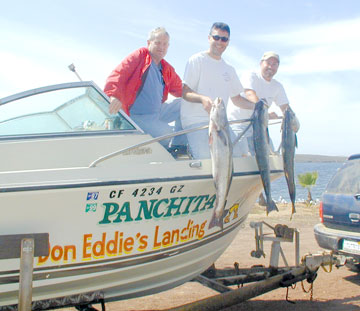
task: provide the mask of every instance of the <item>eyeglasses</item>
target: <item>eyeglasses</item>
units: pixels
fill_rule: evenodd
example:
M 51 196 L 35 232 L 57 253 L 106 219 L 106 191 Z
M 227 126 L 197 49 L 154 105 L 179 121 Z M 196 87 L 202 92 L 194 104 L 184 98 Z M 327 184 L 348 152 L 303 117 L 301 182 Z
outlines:
M 230 39 L 227 37 L 226 37 L 215 35 L 211 35 L 212 38 L 216 41 L 222 40 L 220 41 L 224 42 L 226 42 Z

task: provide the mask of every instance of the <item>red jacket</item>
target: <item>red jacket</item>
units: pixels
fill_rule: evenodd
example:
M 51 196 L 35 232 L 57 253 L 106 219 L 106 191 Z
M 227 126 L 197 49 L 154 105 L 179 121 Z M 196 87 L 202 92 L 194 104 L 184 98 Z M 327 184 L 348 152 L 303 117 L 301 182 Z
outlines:
M 104 91 L 109 97 L 111 96 L 115 97 L 121 101 L 123 105 L 123 109 L 129 116 L 129 111 L 136 98 L 137 92 L 142 84 L 142 76 L 149 67 L 151 63 L 151 56 L 147 48 L 143 47 L 135 51 L 125 58 L 114 70 L 107 79 Z M 166 101 L 169 93 L 177 97 L 182 97 L 182 82 L 180 78 L 176 73 L 173 67 L 163 59 L 161 60 L 162 70 L 162 74 L 165 86 L 162 101 L 162 103 Z

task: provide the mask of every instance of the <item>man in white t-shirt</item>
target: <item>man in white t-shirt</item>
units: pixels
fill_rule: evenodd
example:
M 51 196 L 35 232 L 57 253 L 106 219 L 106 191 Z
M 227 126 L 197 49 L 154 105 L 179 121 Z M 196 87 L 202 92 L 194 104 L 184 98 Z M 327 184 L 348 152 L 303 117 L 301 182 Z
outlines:
M 244 74 L 241 78 L 241 82 L 244 88 L 245 95 L 247 99 L 254 103 L 252 109 L 240 108 L 229 101 L 227 111 L 228 119 L 231 120 L 247 119 L 251 117 L 256 102 L 264 98 L 269 106 L 273 104 L 277 105 L 281 110 L 283 114 L 289 105 L 289 102 L 282 84 L 273 78 L 277 72 L 280 60 L 278 54 L 271 52 L 265 52 L 260 61 L 260 72 L 249 72 Z M 248 148 L 253 155 L 254 151 L 252 137 L 252 130 L 251 126 L 245 135 L 248 141 Z M 236 134 L 241 134 L 247 126 L 247 124 L 234 124 L 230 126 Z M 278 116 L 275 112 L 269 113 L 269 118 L 272 119 L 278 118 Z
M 239 94 L 244 90 L 234 68 L 225 62 L 221 56 L 228 46 L 230 37 L 230 29 L 228 25 L 224 23 L 214 23 L 208 36 L 209 46 L 208 50 L 194 55 L 190 58 L 186 66 L 183 82 L 183 99 L 181 103 L 181 121 L 184 129 L 192 128 L 209 123 L 209 114 L 214 100 L 218 97 L 222 98 L 226 104 L 230 97 L 235 106 L 250 110 L 254 105 Z M 187 134 L 190 151 L 194 158 L 210 158 L 210 154 L 208 140 L 208 129 Z M 242 152 L 239 147 L 239 142 L 234 148 L 234 155 L 238 155 Z

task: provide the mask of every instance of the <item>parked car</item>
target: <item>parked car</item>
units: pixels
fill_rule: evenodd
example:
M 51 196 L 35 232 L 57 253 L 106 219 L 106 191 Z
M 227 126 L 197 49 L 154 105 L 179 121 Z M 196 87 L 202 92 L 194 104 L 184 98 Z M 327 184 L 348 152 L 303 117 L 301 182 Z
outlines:
M 353 270 L 360 272 L 360 154 L 356 154 L 349 157 L 342 167 L 341 166 L 329 182 L 320 202 L 320 215 L 321 223 L 316 225 L 314 228 L 315 237 L 320 247 L 327 249 L 332 250 L 336 253 L 344 255 L 348 257 L 347 264 Z

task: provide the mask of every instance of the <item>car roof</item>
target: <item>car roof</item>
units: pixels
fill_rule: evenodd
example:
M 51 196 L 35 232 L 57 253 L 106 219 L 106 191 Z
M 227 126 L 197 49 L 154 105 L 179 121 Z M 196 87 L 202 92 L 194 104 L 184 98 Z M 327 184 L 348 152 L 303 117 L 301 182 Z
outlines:
M 349 156 L 350 157 L 346 160 L 349 160 L 360 159 L 360 154 L 356 154 Z

